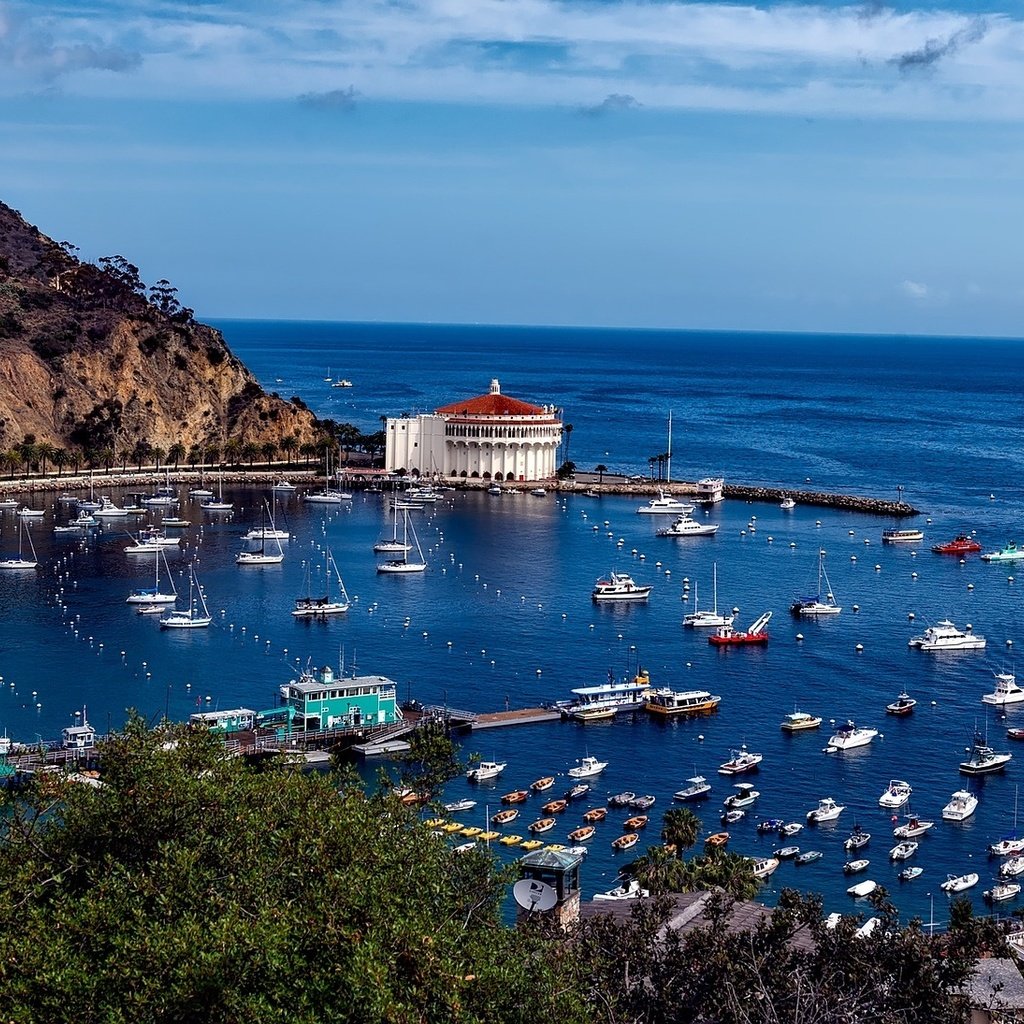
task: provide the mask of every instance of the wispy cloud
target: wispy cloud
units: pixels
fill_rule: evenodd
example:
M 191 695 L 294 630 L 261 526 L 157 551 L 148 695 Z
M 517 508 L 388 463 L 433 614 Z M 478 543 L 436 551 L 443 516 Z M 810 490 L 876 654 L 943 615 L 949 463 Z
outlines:
M 904 295 L 915 301 L 922 302 L 928 299 L 930 295 L 930 289 L 926 284 L 909 280 L 904 280 L 901 285 L 901 289 Z
M 336 110 L 346 112 L 354 110 L 361 95 L 351 84 L 348 88 L 330 90 L 322 92 L 311 92 L 302 94 L 297 97 L 298 102 L 304 106 L 316 109 Z
M 634 110 L 639 108 L 643 105 L 632 96 L 627 94 L 613 93 L 606 96 L 599 104 L 579 107 L 580 113 L 586 116 L 600 116 L 616 112 Z
M 198 4 L 187 0 L 141 5 L 135 0 L 0 0 L 0 95 L 23 91 L 58 75 L 66 88 L 93 95 L 130 94 L 117 75 L 96 75 L 96 70 L 133 71 L 130 96 L 169 98 L 298 98 L 306 105 L 348 109 L 362 97 L 336 83 L 358 81 L 366 97 L 386 101 L 551 105 L 600 113 L 631 109 L 627 99 L 641 95 L 646 108 L 761 111 L 848 116 L 1024 119 L 1024 20 L 1020 14 L 996 10 L 984 15 L 928 6 L 898 12 L 873 0 L 847 6 L 778 2 L 761 5 L 672 0 L 406 0 L 390 3 L 373 0 L 281 0 L 272 6 L 253 0 Z

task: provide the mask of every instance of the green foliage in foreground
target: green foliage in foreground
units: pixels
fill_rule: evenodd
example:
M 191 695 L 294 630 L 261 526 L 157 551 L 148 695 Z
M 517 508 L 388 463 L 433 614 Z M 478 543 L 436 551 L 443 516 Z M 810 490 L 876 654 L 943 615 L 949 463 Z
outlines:
M 785 893 L 780 910 L 753 932 L 730 932 L 728 895 L 713 896 L 710 924 L 682 936 L 662 930 L 671 905 L 665 896 L 636 902 L 630 921 L 590 920 L 567 938 L 541 920 L 519 931 L 501 925 L 501 909 L 508 879 L 483 849 L 457 856 L 392 795 L 390 781 L 369 796 L 351 771 L 306 775 L 277 760 L 251 766 L 225 756 L 219 739 L 180 727 L 155 733 L 136 720 L 104 747 L 104 786 L 44 781 L 7 807 L 0 833 L 0 1023 L 146 1024 L 153 1022 L 436 1024 L 741 1024 L 876 1022 L 880 1024 L 951 1024 L 964 1019 L 963 1001 L 951 996 L 982 949 L 999 951 L 1000 938 L 991 926 L 957 910 L 950 935 L 932 940 L 917 924 L 901 929 L 882 893 L 873 908 L 883 922 L 870 939 L 855 938 L 853 919 L 829 932 L 816 900 Z M 413 745 L 399 781 L 419 791 L 439 785 L 458 768 L 444 734 L 427 730 Z M 692 882 L 691 872 L 745 892 L 737 858 L 719 854 L 689 865 L 664 851 L 650 851 L 646 865 L 653 880 Z M 691 818 L 666 815 L 666 830 L 681 850 L 698 838 Z

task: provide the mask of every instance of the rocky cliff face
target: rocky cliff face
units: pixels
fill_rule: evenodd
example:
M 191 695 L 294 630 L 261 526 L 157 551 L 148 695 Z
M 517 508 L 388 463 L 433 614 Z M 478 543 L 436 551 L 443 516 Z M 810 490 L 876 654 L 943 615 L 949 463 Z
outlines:
M 317 438 L 317 421 L 307 409 L 265 393 L 245 366 L 231 353 L 218 330 L 194 322 L 191 311 L 181 306 L 167 281 L 145 290 L 134 267 L 120 257 L 100 261 L 99 266 L 78 261 L 73 246 L 53 242 L 0 202 L 0 449 L 12 446 L 32 434 L 37 443 L 78 447 L 88 452 L 132 450 L 139 442 L 162 448 L 222 446 L 233 439 L 241 443 L 278 443 L 290 435 L 300 444 Z

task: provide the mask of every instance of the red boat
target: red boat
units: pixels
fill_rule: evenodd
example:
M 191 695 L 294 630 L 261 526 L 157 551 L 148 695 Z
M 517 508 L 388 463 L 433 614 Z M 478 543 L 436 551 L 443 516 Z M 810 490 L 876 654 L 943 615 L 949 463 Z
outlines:
M 956 555 L 977 552 L 982 550 L 982 545 L 971 537 L 961 534 L 951 541 L 944 544 L 934 545 L 931 551 L 941 554 L 952 554 Z
M 708 639 L 709 644 L 718 646 L 733 645 L 767 644 L 769 637 L 766 627 L 772 615 L 772 611 L 767 611 L 760 617 L 745 631 L 736 631 L 730 626 L 720 626 Z
M 1024 728 L 1009 728 L 1007 731 L 1007 737 L 1016 740 L 1024 740 Z

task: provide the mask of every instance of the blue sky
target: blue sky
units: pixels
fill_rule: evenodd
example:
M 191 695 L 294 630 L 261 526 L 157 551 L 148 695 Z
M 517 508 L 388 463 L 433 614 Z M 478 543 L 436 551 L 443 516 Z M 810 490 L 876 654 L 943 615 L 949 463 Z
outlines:
M 1018 5 L 681 3 L 670 0 L 297 0 L 0 2 L 0 196 L 48 234 L 75 241 L 88 259 L 119 252 L 139 265 L 146 280 L 168 277 L 200 316 L 513 323 L 1024 336 L 1024 62 L 1024 18 Z

